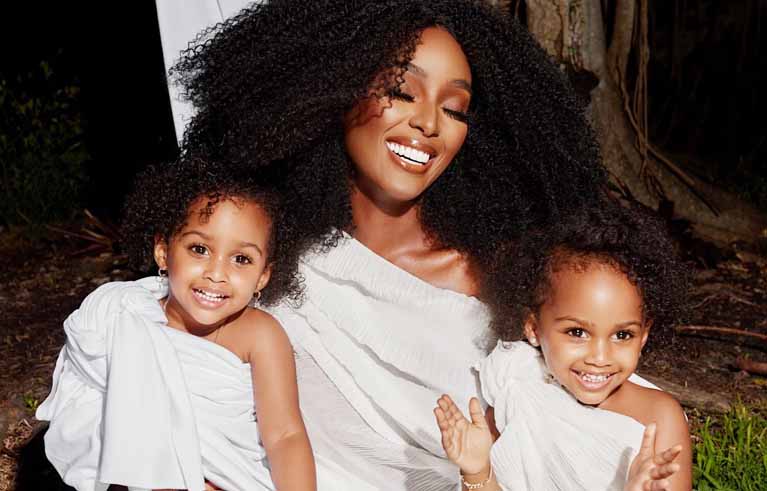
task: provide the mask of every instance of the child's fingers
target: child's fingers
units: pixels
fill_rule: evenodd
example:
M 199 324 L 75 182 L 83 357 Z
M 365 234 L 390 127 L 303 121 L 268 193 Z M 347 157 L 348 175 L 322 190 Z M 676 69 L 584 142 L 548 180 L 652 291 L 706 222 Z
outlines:
M 449 428 L 449 424 L 445 415 L 444 411 L 440 407 L 436 407 L 433 412 L 434 412 L 437 422 L 438 426 L 442 432 Z
M 680 468 L 680 465 L 676 463 L 671 463 L 667 464 L 654 467 L 650 472 L 650 477 L 655 480 L 661 480 L 671 476 L 677 472 Z
M 654 450 L 656 434 L 656 425 L 654 422 L 647 425 L 643 434 L 642 442 L 638 453 L 638 457 L 642 458 L 643 460 L 649 458 L 654 454 Z
M 682 445 L 676 445 L 660 453 L 655 456 L 655 463 L 659 465 L 666 464 L 672 462 L 678 456 L 682 449 Z
M 487 422 L 485 418 L 478 399 L 474 397 L 472 397 L 469 402 L 469 410 L 472 424 L 481 428 L 488 428 Z
M 645 481 L 643 487 L 643 491 L 665 491 L 669 489 L 670 485 L 669 481 L 665 479 L 661 480 L 651 480 Z

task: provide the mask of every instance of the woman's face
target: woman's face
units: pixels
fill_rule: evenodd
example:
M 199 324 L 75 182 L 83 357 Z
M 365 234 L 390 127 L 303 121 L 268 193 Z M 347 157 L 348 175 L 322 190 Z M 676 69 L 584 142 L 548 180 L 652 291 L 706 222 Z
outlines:
M 467 60 L 458 42 L 447 31 L 433 26 L 423 31 L 417 48 L 404 76 L 404 82 L 397 91 L 381 99 L 371 97 L 355 109 L 347 118 L 345 132 L 346 149 L 356 168 L 355 183 L 357 188 L 375 203 L 384 206 L 395 206 L 415 200 L 443 173 L 463 144 L 467 133 L 466 113 L 471 99 L 471 71 Z

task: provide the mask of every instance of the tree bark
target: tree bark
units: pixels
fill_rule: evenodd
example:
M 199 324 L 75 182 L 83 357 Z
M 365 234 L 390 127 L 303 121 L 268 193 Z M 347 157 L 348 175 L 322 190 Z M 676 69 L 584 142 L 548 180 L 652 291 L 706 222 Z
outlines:
M 767 218 L 755 209 L 732 194 L 700 179 L 686 174 L 671 162 L 665 165 L 657 158 L 646 160 L 647 168 L 655 179 L 647 179 L 643 173 L 645 161 L 637 143 L 639 121 L 632 124 L 629 115 L 626 88 L 620 85 L 625 79 L 632 46 L 636 13 L 639 6 L 637 0 L 615 0 L 616 13 L 608 49 L 600 0 L 527 0 L 528 28 L 549 54 L 560 63 L 576 61 L 580 66 L 573 66 L 577 70 L 588 70 L 598 78 L 599 84 L 592 90 L 589 116 L 598 136 L 604 163 L 614 178 L 628 189 L 635 198 L 649 206 L 658 209 L 662 195 L 673 203 L 675 215 L 690 221 L 699 235 L 719 243 L 728 243 L 738 239 L 750 242 L 767 237 Z M 573 33 L 572 26 L 582 26 L 581 31 Z M 572 41 L 573 35 L 580 38 L 577 43 Z M 579 50 L 576 60 L 572 54 Z

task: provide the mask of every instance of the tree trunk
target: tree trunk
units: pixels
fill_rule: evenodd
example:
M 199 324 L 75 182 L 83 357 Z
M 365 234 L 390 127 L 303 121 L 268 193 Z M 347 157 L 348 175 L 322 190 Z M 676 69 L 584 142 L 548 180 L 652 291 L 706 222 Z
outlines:
M 653 158 L 647 155 L 650 146 L 637 145 L 645 122 L 631 120 L 625 85 L 627 67 L 631 50 L 637 12 L 641 5 L 637 0 L 615 0 L 616 11 L 609 48 L 605 33 L 601 0 L 526 0 L 528 25 L 531 32 L 551 56 L 561 63 L 569 63 L 577 70 L 587 70 L 596 76 L 600 82 L 590 93 L 589 115 L 599 138 L 604 163 L 617 182 L 628 188 L 633 196 L 647 205 L 657 209 L 663 196 L 673 203 L 675 216 L 690 220 L 696 232 L 707 239 L 722 243 L 740 240 L 751 242 L 767 236 L 767 218 L 755 209 L 732 194 L 685 173 L 658 154 Z

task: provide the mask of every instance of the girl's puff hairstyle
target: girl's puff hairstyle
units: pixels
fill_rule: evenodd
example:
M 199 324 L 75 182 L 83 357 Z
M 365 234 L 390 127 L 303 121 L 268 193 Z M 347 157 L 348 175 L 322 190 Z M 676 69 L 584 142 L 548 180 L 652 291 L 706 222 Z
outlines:
M 436 246 L 460 251 L 479 267 L 486 266 L 498 242 L 519 236 L 530 223 L 557 222 L 564 211 L 591 203 L 605 176 L 593 134 L 566 78 L 521 25 L 484 0 L 271 0 L 256 4 L 202 34 L 188 48 L 171 73 L 197 112 L 184 134 L 184 151 L 206 156 L 209 161 L 239 162 L 260 172 L 262 167 L 277 162 L 290 192 L 285 194 L 290 212 L 303 216 L 317 242 L 334 246 L 342 231 L 352 228 L 349 179 L 353 168 L 344 147 L 344 117 L 368 97 L 385 98 L 399 87 L 425 27 L 443 27 L 456 38 L 468 60 L 472 74 L 472 99 L 469 111 L 467 139 L 451 165 L 421 197 L 420 221 Z
M 267 252 L 267 265 L 271 266 L 271 278 L 260 299 L 260 305 L 272 305 L 283 298 L 300 301 L 302 293 L 302 283 L 298 270 L 298 258 L 306 246 L 307 238 L 302 226 L 294 221 L 283 211 L 280 195 L 269 182 L 258 181 L 233 165 L 214 164 L 203 160 L 183 157 L 176 162 L 152 165 L 139 175 L 132 192 L 127 198 L 121 227 L 122 243 L 128 255 L 131 267 L 147 273 L 154 267 L 154 244 L 157 237 L 170 242 L 192 217 L 188 216 L 191 206 L 199 199 L 207 200 L 206 206 L 201 211 L 201 215 L 209 215 L 215 212 L 215 204 L 231 198 L 236 204 L 239 200 L 252 201 L 261 207 L 272 222 L 270 239 Z
M 494 272 L 484 279 L 484 295 L 493 315 L 492 328 L 501 340 L 510 341 L 522 336 L 522 328 L 529 315 L 535 314 L 551 295 L 553 273 L 568 268 L 581 272 L 595 263 L 612 267 L 626 275 L 630 282 L 636 286 L 641 296 L 644 318 L 653 322 L 652 346 L 664 346 L 673 340 L 673 325 L 681 321 L 686 311 L 689 272 L 687 266 L 678 258 L 674 245 L 661 220 L 636 203 L 625 207 L 608 200 L 602 207 L 576 214 L 559 224 L 529 232 L 521 241 L 500 249 L 496 255 Z

